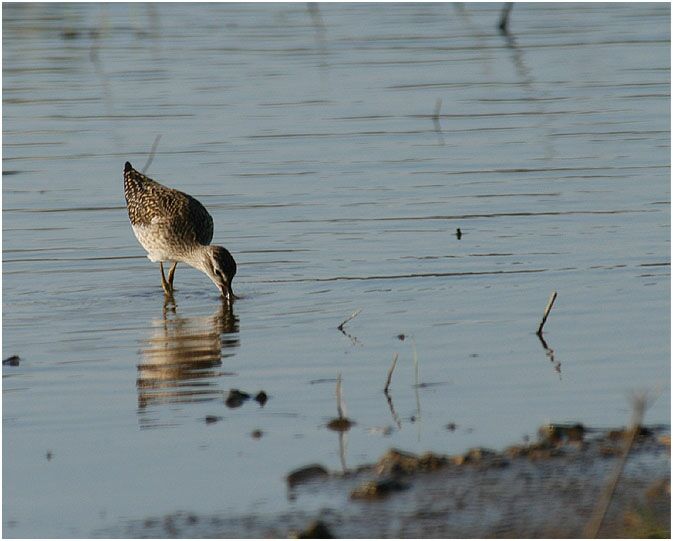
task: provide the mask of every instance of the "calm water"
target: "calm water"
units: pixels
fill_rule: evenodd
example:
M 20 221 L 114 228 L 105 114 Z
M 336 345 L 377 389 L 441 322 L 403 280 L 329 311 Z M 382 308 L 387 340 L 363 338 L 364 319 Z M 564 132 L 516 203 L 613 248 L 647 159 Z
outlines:
M 579 421 L 596 426 L 623 425 L 630 415 L 629 392 L 657 388 L 661 394 L 646 416 L 649 422 L 670 423 L 670 5 L 640 4 L 517 5 L 512 12 L 510 37 L 494 30 L 501 5 L 397 4 L 263 5 L 3 5 L 3 357 L 20 354 L 20 366 L 3 366 L 3 533 L 4 537 L 87 536 L 151 516 L 180 511 L 232 515 L 318 509 L 321 498 L 288 499 L 283 478 L 293 468 L 316 461 L 336 470 L 375 460 L 387 447 L 455 453 L 476 445 L 498 447 L 519 441 L 546 421 Z M 126 159 L 142 169 L 158 134 L 162 136 L 147 174 L 199 198 L 215 218 L 215 242 L 226 245 L 240 262 L 233 313 L 222 309 L 215 287 L 199 271 L 178 266 L 176 307 L 164 307 L 158 269 L 145 258 L 130 229 L 122 195 L 122 168 Z M 336 414 L 335 379 L 341 373 L 346 414 L 358 423 L 342 440 L 324 426 Z M 252 400 L 232 410 L 223 401 L 231 387 L 270 395 L 264 408 Z M 546 326 L 547 352 L 534 333 L 551 291 L 560 293 Z M 394 352 L 400 355 L 391 386 L 392 410 L 381 390 Z M 336 326 L 357 309 L 363 310 L 346 325 L 347 337 Z M 414 346 L 417 354 L 421 388 L 415 387 Z

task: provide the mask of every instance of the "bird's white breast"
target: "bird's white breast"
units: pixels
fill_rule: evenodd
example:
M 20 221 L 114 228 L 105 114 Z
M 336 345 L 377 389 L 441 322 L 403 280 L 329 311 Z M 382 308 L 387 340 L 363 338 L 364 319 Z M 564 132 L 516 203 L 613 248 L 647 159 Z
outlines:
M 171 246 L 170 237 L 164 234 L 162 230 L 156 223 L 152 225 L 134 225 L 132 228 L 136 237 L 139 242 L 147 252 L 147 257 L 153 262 L 175 260 L 175 246 Z

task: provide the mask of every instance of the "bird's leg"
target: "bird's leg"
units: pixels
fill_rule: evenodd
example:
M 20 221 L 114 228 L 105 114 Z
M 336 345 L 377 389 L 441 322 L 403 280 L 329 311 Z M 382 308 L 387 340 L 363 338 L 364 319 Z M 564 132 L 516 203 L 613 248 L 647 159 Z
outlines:
M 174 275 L 178 262 L 174 261 L 170 269 L 169 268 L 168 279 L 168 283 L 170 287 L 171 291 L 173 291 L 173 283 Z
M 172 296 L 173 292 L 172 285 L 166 280 L 164 272 L 163 264 L 164 263 L 160 261 L 160 268 L 161 272 L 162 286 L 164 290 L 166 296 Z

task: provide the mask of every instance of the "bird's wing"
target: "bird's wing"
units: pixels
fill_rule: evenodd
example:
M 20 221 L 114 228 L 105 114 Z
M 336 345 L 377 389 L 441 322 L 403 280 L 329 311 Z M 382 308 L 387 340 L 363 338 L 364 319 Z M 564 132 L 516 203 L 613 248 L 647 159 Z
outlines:
M 187 194 L 167 187 L 151 179 L 132 168 L 126 168 L 124 174 L 124 187 L 129 217 L 132 224 L 144 226 L 151 225 L 169 229 L 176 238 L 182 238 L 189 241 L 193 240 L 204 245 L 210 244 L 213 234 L 213 221 L 211 216 L 199 201 Z

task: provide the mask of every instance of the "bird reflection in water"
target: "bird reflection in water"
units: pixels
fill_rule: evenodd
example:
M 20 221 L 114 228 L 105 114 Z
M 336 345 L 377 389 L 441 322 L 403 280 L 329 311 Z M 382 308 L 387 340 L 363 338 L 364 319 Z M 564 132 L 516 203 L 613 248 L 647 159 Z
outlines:
M 234 374 L 221 370 L 222 359 L 234 355 L 234 348 L 239 347 L 238 328 L 238 319 L 234 314 L 230 303 L 222 303 L 213 315 L 202 317 L 184 317 L 179 315 L 173 302 L 164 304 L 163 317 L 152 322 L 153 331 L 151 336 L 144 341 L 140 351 L 142 359 L 138 367 L 137 389 L 138 393 L 138 410 L 141 428 L 148 428 L 160 424 L 157 419 L 151 418 L 148 409 L 154 406 L 208 401 L 221 398 L 222 393 L 216 378 Z

